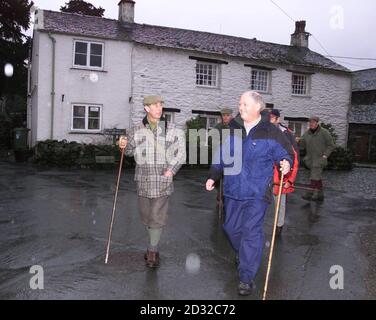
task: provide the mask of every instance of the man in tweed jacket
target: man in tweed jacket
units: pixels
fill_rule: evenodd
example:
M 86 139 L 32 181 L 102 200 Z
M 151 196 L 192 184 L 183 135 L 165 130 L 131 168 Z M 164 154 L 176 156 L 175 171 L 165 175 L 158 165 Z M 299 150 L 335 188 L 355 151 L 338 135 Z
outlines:
M 157 267 L 159 264 L 159 257 L 158 246 L 163 228 L 166 224 L 169 198 L 173 191 L 173 177 L 178 171 L 186 159 L 185 144 L 185 136 L 183 131 L 178 129 L 171 123 L 167 123 L 162 116 L 163 110 L 163 99 L 158 96 L 146 96 L 143 102 L 145 110 L 147 114 L 140 125 L 136 126 L 129 131 L 128 137 L 121 137 L 119 143 L 119 148 L 126 148 L 124 153 L 128 156 L 134 156 L 136 161 L 135 178 L 137 186 L 139 209 L 142 222 L 146 227 L 149 235 L 149 245 L 145 255 L 146 265 L 150 267 Z

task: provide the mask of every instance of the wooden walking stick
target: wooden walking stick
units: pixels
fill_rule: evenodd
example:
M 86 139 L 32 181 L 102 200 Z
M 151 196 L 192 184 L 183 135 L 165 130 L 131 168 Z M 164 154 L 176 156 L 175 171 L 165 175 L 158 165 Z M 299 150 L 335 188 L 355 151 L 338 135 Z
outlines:
M 220 180 L 219 195 L 218 210 L 219 208 L 219 219 L 222 219 L 223 217 L 223 176 Z
M 122 148 L 121 156 L 118 174 L 116 187 L 114 199 L 113 203 L 113 207 L 111 221 L 109 229 L 109 233 L 107 245 L 106 255 L 105 260 L 105 264 L 109 263 L 108 262 L 109 252 L 111 239 L 113 226 L 115 214 L 117 198 L 120 181 L 121 172 L 122 168 L 124 155 L 125 151 L 125 148 Z
M 284 175 L 285 174 L 281 173 L 281 179 L 280 183 L 278 196 L 277 201 L 277 205 L 275 211 L 275 217 L 274 221 L 272 237 L 270 249 L 268 264 L 264 289 L 263 298 L 262 300 L 266 300 L 266 296 L 268 287 L 269 275 L 271 267 L 273 252 L 275 239 L 276 229 L 278 219 L 280 204 L 282 191 L 283 185 Z

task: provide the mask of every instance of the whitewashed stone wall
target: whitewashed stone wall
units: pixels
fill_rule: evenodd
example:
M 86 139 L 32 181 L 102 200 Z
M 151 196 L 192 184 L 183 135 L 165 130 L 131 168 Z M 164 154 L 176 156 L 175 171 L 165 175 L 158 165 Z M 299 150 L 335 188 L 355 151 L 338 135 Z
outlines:
M 247 88 L 249 81 L 249 75 L 243 63 L 234 61 L 226 65 L 224 64 L 220 65 L 220 84 L 219 88 L 202 88 L 196 86 L 196 70 L 195 72 L 196 61 L 189 59 L 189 55 L 208 57 L 207 55 L 201 55 L 177 50 L 149 48 L 137 46 L 135 50 L 133 81 L 133 93 L 132 120 L 135 124 L 143 117 L 144 113 L 142 106 L 142 102 L 143 96 L 151 94 L 161 94 L 165 99 L 165 108 L 176 108 L 182 111 L 175 114 L 175 122 L 183 127 L 185 122 L 193 117 L 192 110 L 213 111 L 219 111 L 222 107 L 227 106 L 236 110 L 237 108 L 239 97 Z
M 191 110 L 218 111 L 223 107 L 231 107 L 236 114 L 240 95 L 250 87 L 251 68 L 243 66 L 247 60 L 197 53 L 181 50 L 150 47 L 117 41 L 105 41 L 104 72 L 77 70 L 72 69 L 73 49 L 73 40 L 78 39 L 99 41 L 94 39 L 64 35 L 53 35 L 56 39 L 56 82 L 54 139 L 83 142 L 104 142 L 104 135 L 80 134 L 71 134 L 72 118 L 72 103 L 103 104 L 102 128 L 127 128 L 140 122 L 144 115 L 142 100 L 145 95 L 160 94 L 165 98 L 165 107 L 181 109 L 180 113 L 175 113 L 175 122 L 183 128 L 186 121 L 195 116 Z M 282 110 L 282 117 L 308 117 L 313 114 L 319 116 L 322 120 L 333 124 L 339 137 L 338 143 L 344 145 L 347 139 L 347 114 L 350 106 L 351 88 L 351 77 L 342 73 L 318 72 L 312 75 L 310 97 L 295 97 L 291 95 L 291 72 L 286 71 L 288 66 L 274 66 L 271 82 L 271 93 L 263 95 L 266 103 L 273 103 L 274 107 Z M 32 143 L 50 138 L 51 108 L 51 92 L 52 44 L 46 33 L 40 33 L 40 39 L 33 44 L 37 47 L 35 59 L 40 61 L 39 65 L 33 65 L 37 89 L 34 94 L 30 113 L 32 118 L 29 123 L 32 128 Z M 196 76 L 195 72 L 196 60 L 189 59 L 189 55 L 225 60 L 228 64 L 220 64 L 219 88 L 200 88 L 195 85 Z M 94 82 L 90 80 L 90 73 L 98 74 L 98 81 Z M 128 100 L 132 97 L 131 104 Z
M 351 76 L 347 75 L 324 72 L 320 73 L 316 73 L 311 76 L 311 88 L 310 97 L 297 97 L 291 95 L 291 80 L 292 74 L 284 69 L 279 68 L 273 72 L 272 81 L 273 82 L 272 91 L 272 95 L 266 99 L 282 110 L 282 117 L 310 117 L 312 114 L 318 116 L 322 121 L 333 125 L 338 136 L 337 144 L 342 145 L 346 145 L 347 141 L 348 127 L 348 122 L 347 117 L 351 102 Z
M 142 104 L 143 96 L 151 94 L 161 94 L 165 99 L 165 107 L 181 109 L 180 113 L 175 113 L 175 122 L 182 127 L 188 119 L 193 117 L 191 110 L 218 111 L 225 106 L 230 107 L 236 112 L 240 95 L 250 88 L 251 68 L 243 66 L 250 61 L 219 56 L 194 53 L 188 51 L 140 46 L 135 47 L 133 66 L 133 88 L 132 119 L 133 123 L 138 123 L 144 115 Z M 292 73 L 285 70 L 290 67 L 281 66 L 272 71 L 271 90 L 270 94 L 263 94 L 266 103 L 273 103 L 274 107 L 282 110 L 282 117 L 308 117 L 312 115 L 317 115 L 325 122 L 332 123 L 339 137 L 338 144 L 345 145 L 347 138 L 347 114 L 350 106 L 351 90 L 351 78 L 348 74 L 323 72 L 313 74 L 311 80 L 311 92 L 310 97 L 296 97 L 291 95 L 291 83 Z M 196 61 L 189 59 L 189 55 L 225 60 L 228 64 L 220 64 L 220 88 L 200 88 L 195 85 L 195 69 Z

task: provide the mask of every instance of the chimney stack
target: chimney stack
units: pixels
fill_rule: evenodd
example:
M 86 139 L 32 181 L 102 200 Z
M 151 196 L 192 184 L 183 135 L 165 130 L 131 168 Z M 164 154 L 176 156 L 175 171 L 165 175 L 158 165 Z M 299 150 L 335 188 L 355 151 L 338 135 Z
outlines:
M 130 23 L 134 23 L 134 17 L 135 5 L 135 1 L 129 0 L 121 0 L 118 5 L 119 7 L 119 21 L 125 23 L 123 22 Z
M 291 36 L 291 41 L 290 45 L 295 46 L 308 48 L 309 44 L 309 40 L 310 33 L 306 32 L 305 29 L 306 25 L 306 21 L 296 21 L 295 24 L 295 31 Z

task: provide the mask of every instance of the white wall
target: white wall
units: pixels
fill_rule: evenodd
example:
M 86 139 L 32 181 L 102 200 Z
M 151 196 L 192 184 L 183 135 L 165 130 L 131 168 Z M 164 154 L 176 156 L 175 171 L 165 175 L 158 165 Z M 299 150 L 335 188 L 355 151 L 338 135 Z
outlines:
M 39 33 L 34 31 L 33 38 L 33 42 L 32 55 L 30 77 L 30 92 L 31 96 L 28 97 L 28 101 L 27 106 L 28 107 L 27 114 L 27 120 L 28 128 L 31 130 L 29 134 L 29 146 L 33 146 L 37 140 L 38 124 L 38 86 L 39 64 Z
M 71 103 L 90 103 L 103 105 L 103 121 L 102 128 L 128 128 L 131 123 L 135 124 L 140 122 L 144 115 L 142 100 L 145 95 L 160 94 L 165 98 L 165 107 L 182 109 L 180 113 L 175 113 L 175 122 L 182 126 L 193 117 L 191 110 L 218 111 L 223 107 L 231 107 L 236 112 L 240 95 L 250 87 L 250 68 L 244 66 L 247 60 L 195 53 L 181 50 L 159 48 L 136 45 L 132 54 L 132 43 L 105 40 L 104 67 L 105 72 L 94 72 L 98 74 L 98 82 L 92 82 L 89 78 L 91 71 L 76 70 L 72 69 L 73 49 L 73 39 L 91 40 L 89 38 L 55 34 L 56 42 L 56 83 L 54 139 L 84 142 L 101 142 L 105 138 L 101 135 L 71 134 Z M 345 144 L 347 136 L 347 115 L 350 104 L 351 90 L 351 77 L 340 73 L 318 72 L 312 75 L 311 97 L 295 97 L 291 95 L 291 72 L 286 71 L 287 66 L 281 66 L 272 71 L 272 88 L 270 94 L 263 94 L 266 103 L 274 103 L 274 107 L 282 110 L 282 117 L 308 117 L 314 114 L 318 116 L 325 122 L 329 122 L 333 124 L 339 137 L 338 144 Z M 50 139 L 52 44 L 46 33 L 40 33 L 39 58 L 37 104 L 33 99 L 33 114 L 37 115 L 37 130 L 33 127 L 33 141 Z M 229 63 L 220 65 L 220 88 L 200 88 L 195 85 L 195 69 L 196 61 L 189 59 L 189 55 L 221 59 Z M 132 95 L 132 103 L 128 101 Z
M 79 134 L 71 132 L 72 119 L 72 103 L 83 103 L 103 105 L 102 129 L 107 128 L 128 128 L 130 111 L 129 100 L 131 93 L 131 58 L 132 44 L 125 42 L 111 41 L 105 40 L 104 57 L 104 72 L 73 69 L 73 39 L 102 41 L 85 37 L 74 37 L 67 35 L 52 34 L 56 41 L 56 69 L 54 127 L 53 139 L 83 142 L 91 142 L 95 143 L 104 141 L 104 137 L 99 134 Z M 52 43 L 47 33 L 40 33 L 39 58 L 42 62 L 39 66 L 38 96 L 37 100 L 38 116 L 38 127 L 36 141 L 50 139 L 51 103 L 51 91 Z M 90 80 L 90 73 L 98 74 L 98 81 L 94 82 Z
M 143 96 L 151 94 L 161 94 L 165 99 L 165 107 L 181 109 L 181 113 L 175 114 L 175 120 L 178 124 L 182 125 L 193 116 L 190 110 L 218 111 L 225 106 L 233 108 L 236 113 L 240 95 L 250 87 L 251 68 L 243 66 L 250 61 L 238 59 L 194 53 L 186 51 L 170 49 L 161 49 L 137 45 L 135 52 L 133 82 L 133 92 L 132 121 L 137 124 L 144 115 L 142 104 Z M 347 113 L 350 105 L 351 89 L 351 76 L 338 73 L 318 72 L 312 75 L 311 97 L 296 97 L 291 95 L 291 72 L 286 71 L 289 67 L 285 67 L 279 67 L 272 71 L 272 87 L 270 94 L 263 94 L 266 103 L 273 103 L 275 108 L 282 109 L 282 117 L 308 117 L 312 115 L 317 115 L 325 122 L 329 122 L 333 124 L 339 137 L 338 143 L 345 145 L 347 137 Z M 226 60 L 228 64 L 221 64 L 220 88 L 200 88 L 195 85 L 195 69 L 196 61 L 187 58 L 191 55 Z
M 243 63 L 234 61 L 228 65 L 221 65 L 220 78 L 220 88 L 202 88 L 196 86 L 196 70 L 195 72 L 196 61 L 188 58 L 190 54 L 195 56 L 200 55 L 177 50 L 149 48 L 142 46 L 137 46 L 135 50 L 133 81 L 133 91 L 134 101 L 132 109 L 132 119 L 134 123 L 138 123 L 144 114 L 142 106 L 142 100 L 143 96 L 153 94 L 160 94 L 165 98 L 165 108 L 176 108 L 181 109 L 181 113 L 175 114 L 175 120 L 178 124 L 182 125 L 193 116 L 191 110 L 216 111 L 220 111 L 221 107 L 227 106 L 236 109 L 238 104 L 239 97 L 243 91 L 247 89 L 248 82 L 248 76 Z
M 270 102 L 275 104 L 275 108 L 280 108 L 282 111 L 282 117 L 309 117 L 316 114 L 324 123 L 330 123 L 334 126 L 335 130 L 338 135 L 338 144 L 345 146 L 347 142 L 348 124 L 347 116 L 351 103 L 351 75 L 336 74 L 327 72 L 316 73 L 311 76 L 311 91 L 310 98 L 291 96 L 291 72 L 288 72 L 284 69 L 278 69 L 273 72 L 273 90 L 272 95 L 269 99 Z

